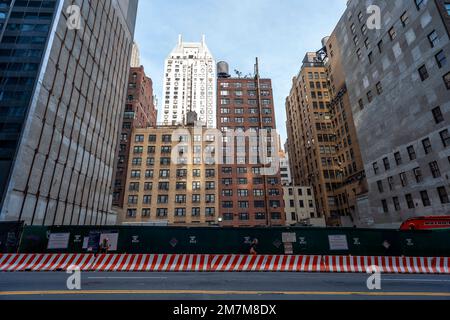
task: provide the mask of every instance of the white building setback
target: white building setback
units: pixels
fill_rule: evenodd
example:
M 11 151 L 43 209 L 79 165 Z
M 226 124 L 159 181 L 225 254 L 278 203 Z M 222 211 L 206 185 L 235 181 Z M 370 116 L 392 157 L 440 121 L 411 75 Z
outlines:
M 173 125 L 185 123 L 187 112 L 191 110 L 196 112 L 198 116 L 198 120 L 210 128 L 216 128 L 216 63 L 205 42 L 205 36 L 202 36 L 202 41 L 198 43 L 183 42 L 181 34 L 177 45 L 173 50 L 165 61 L 164 84 L 164 90 L 163 94 L 164 108 L 160 115 L 160 121 L 165 125 Z

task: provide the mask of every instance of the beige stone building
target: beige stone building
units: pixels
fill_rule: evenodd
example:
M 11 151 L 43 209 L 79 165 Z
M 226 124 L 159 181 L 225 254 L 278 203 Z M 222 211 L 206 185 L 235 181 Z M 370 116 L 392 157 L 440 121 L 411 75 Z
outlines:
M 289 96 L 286 100 L 287 126 L 288 136 L 288 149 L 290 165 L 294 185 L 305 186 L 311 186 L 315 200 L 315 205 L 319 218 L 325 216 L 329 225 L 340 225 L 339 209 L 334 192 L 342 181 L 341 174 L 336 156 L 336 138 L 330 110 L 330 93 L 328 89 L 327 69 L 316 53 L 309 53 L 305 56 L 300 72 L 293 80 L 292 88 Z
M 216 225 L 218 221 L 218 170 L 214 160 L 216 148 L 215 143 L 218 139 L 214 134 L 208 134 L 205 128 L 190 126 L 167 126 L 155 128 L 136 129 L 133 134 L 132 139 L 125 192 L 124 210 L 119 222 L 123 224 L 164 223 L 169 225 L 192 226 L 201 226 Z
M 284 191 L 284 206 L 287 226 L 304 225 L 309 226 L 322 227 L 326 226 L 325 216 L 319 217 L 316 210 L 314 200 L 314 196 L 311 187 L 292 186 L 286 185 L 283 187 Z

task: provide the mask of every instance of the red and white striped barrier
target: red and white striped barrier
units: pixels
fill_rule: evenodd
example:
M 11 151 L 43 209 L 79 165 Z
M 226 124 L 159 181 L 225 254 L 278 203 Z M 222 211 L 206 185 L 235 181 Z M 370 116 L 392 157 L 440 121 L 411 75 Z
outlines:
M 4 255 L 0 255 L 0 271 L 49 271 L 66 270 L 71 266 L 77 265 L 81 271 L 89 271 L 95 260 L 94 255 L 86 254 L 6 254 Z
M 111 271 L 134 272 L 325 272 L 348 273 L 365 273 L 375 265 L 381 273 L 429 274 L 450 274 L 449 263 L 450 258 L 442 257 L 384 257 L 340 256 L 293 256 L 259 255 L 252 256 L 246 255 L 178 255 L 116 254 L 101 255 L 85 254 L 5 254 L 0 256 L 0 272 L 25 271 L 51 271 L 66 270 L 76 265 L 82 271 Z
M 442 257 L 371 257 L 337 256 L 326 256 L 325 258 L 326 272 L 339 272 L 358 273 L 365 272 L 375 265 L 381 273 L 386 273 L 424 274 L 450 274 L 449 263 L 450 258 Z
M 319 256 L 269 256 L 227 255 L 217 255 L 212 257 L 210 267 L 210 271 L 215 272 L 249 272 L 253 271 L 266 272 L 316 272 L 325 271 L 325 266 L 321 264 L 323 258 Z
M 124 271 L 135 272 L 140 271 L 147 272 L 194 272 L 209 271 L 209 255 L 155 255 L 133 254 L 122 254 L 112 255 L 99 255 L 97 259 L 90 269 L 93 271 Z

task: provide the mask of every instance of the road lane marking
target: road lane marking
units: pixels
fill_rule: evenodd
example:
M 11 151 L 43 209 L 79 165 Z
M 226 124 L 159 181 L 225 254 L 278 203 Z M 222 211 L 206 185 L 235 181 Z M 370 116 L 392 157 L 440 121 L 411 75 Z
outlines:
M 166 277 L 88 277 L 88 279 L 161 279 L 159 280 L 169 279 Z
M 399 297 L 450 297 L 450 293 L 428 292 L 344 292 L 292 291 L 216 291 L 190 290 L 88 290 L 60 291 L 57 290 L 53 291 L 8 291 L 0 292 L 0 296 L 23 296 L 46 295 L 129 295 L 281 295 L 304 296 L 312 295 L 319 296 L 364 296 Z
M 384 279 L 381 281 L 395 281 L 412 282 L 450 282 L 450 280 L 428 279 Z

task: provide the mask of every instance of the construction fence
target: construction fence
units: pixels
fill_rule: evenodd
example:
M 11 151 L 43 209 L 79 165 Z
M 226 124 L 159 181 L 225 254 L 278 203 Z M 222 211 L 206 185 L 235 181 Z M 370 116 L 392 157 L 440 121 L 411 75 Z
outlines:
M 105 227 L 70 226 L 54 227 L 43 227 L 25 226 L 23 230 L 17 252 L 24 253 L 98 253 L 100 243 L 106 238 L 110 247 L 109 252 L 119 254 L 248 254 L 252 243 L 257 243 L 255 247 L 258 254 L 271 255 L 280 255 L 383 256 L 436 257 L 450 257 L 450 230 L 430 231 L 408 231 L 369 229 L 335 228 L 195 228 L 169 227 L 135 227 L 127 226 Z M 4 238 L 1 234 L 0 228 L 0 239 Z

